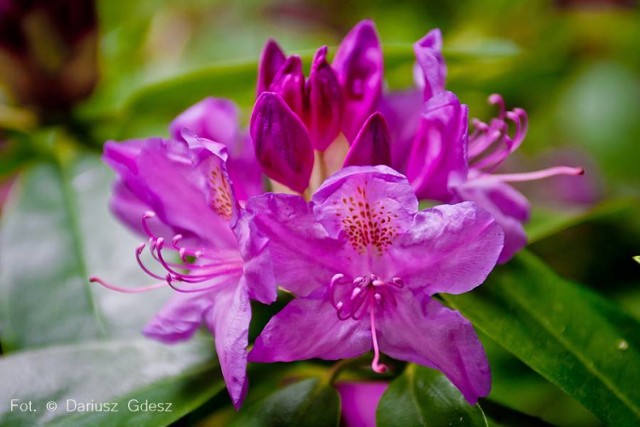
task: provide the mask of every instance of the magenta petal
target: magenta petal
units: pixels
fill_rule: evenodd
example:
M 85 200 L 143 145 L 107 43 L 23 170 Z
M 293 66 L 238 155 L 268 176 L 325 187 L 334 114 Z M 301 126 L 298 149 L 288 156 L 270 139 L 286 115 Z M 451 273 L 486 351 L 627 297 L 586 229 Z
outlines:
M 190 142 L 152 138 L 145 140 L 140 149 L 140 141 L 132 141 L 134 150 L 130 150 L 129 142 L 118 144 L 112 142 L 106 143 L 103 158 L 118 174 L 124 186 L 157 215 L 158 219 L 173 230 L 175 234 L 181 234 L 185 237 L 198 237 L 209 246 L 217 248 L 236 247 L 237 243 L 229 227 L 229 221 L 234 212 L 235 202 L 231 188 L 225 185 L 226 179 L 225 164 L 226 156 L 224 145 L 192 137 Z M 130 151 L 136 152 L 139 147 L 138 155 L 132 158 L 128 156 Z M 214 179 L 214 171 L 220 179 Z M 209 226 L 202 227 L 203 222 Z
M 122 181 L 118 180 L 114 184 L 111 198 L 109 202 L 109 206 L 112 212 L 117 218 L 128 226 L 134 231 L 146 237 L 145 232 L 142 226 L 142 216 L 149 210 L 149 206 L 140 199 L 124 185 Z M 156 235 L 170 240 L 175 233 L 173 229 L 157 221 L 153 225 L 153 230 Z
M 315 219 L 310 205 L 298 196 L 271 193 L 249 199 L 246 208 L 252 215 L 250 220 L 255 226 L 254 230 L 269 240 L 267 249 L 275 268 L 276 281 L 279 285 L 299 296 L 307 296 L 319 287 L 326 286 L 337 271 L 347 271 L 348 261 L 346 257 L 339 256 L 343 250 L 343 244 L 329 237 L 324 229 Z M 248 220 L 249 215 L 245 215 L 241 220 Z
M 277 181 L 300 193 L 308 187 L 314 160 L 313 148 L 308 134 L 303 124 L 296 115 L 276 93 L 265 92 L 261 95 L 256 103 L 251 120 L 251 134 L 254 144 L 257 158 L 267 175 Z
M 224 144 L 227 148 L 229 155 L 227 166 L 230 178 L 234 185 L 235 192 L 239 200 L 245 200 L 251 196 L 263 193 L 263 186 L 261 169 L 257 161 L 251 140 L 239 127 L 238 110 L 234 103 L 226 99 L 206 98 L 183 112 L 170 124 L 170 131 L 174 139 L 183 139 L 182 135 L 183 129 L 188 129 L 197 136 Z
M 365 120 L 373 111 L 382 92 L 383 58 L 379 39 L 373 22 L 365 19 L 354 27 L 343 40 L 337 51 L 332 65 L 342 86 L 345 103 L 345 108 L 342 129 L 349 140 L 353 140 Z
M 270 90 L 269 88 L 280 68 L 284 64 L 286 57 L 280 46 L 275 41 L 270 39 L 265 45 L 262 52 L 259 64 L 257 90 L 257 97 L 263 92 Z
M 456 96 L 450 92 L 443 92 L 436 95 L 427 102 L 420 126 L 414 139 L 407 168 L 407 176 L 419 199 L 427 198 L 447 202 L 453 197 L 450 190 L 451 186 L 466 179 L 467 171 L 466 151 L 467 145 L 468 110 L 466 105 L 461 105 Z
M 398 309 L 386 313 L 379 320 L 379 339 L 381 351 L 394 358 L 416 363 L 442 371 L 459 390 L 470 404 L 475 404 L 479 397 L 487 396 L 491 388 L 491 376 L 485 352 L 470 322 L 457 312 L 444 307 L 435 300 L 428 300 L 422 303 L 408 292 L 400 292 L 398 296 Z
M 202 322 L 203 313 L 211 306 L 212 302 L 210 296 L 206 292 L 185 294 L 179 293 L 173 296 L 170 300 L 154 317 L 143 329 L 143 334 L 148 337 L 167 343 L 173 343 L 185 340 L 191 337 L 199 327 Z
M 384 165 L 391 165 L 390 135 L 387 124 L 384 117 L 381 113 L 377 112 L 369 117 L 358 134 L 355 140 L 351 146 L 344 161 L 344 167 L 349 166 Z
M 383 114 L 386 119 L 392 139 L 391 148 L 391 166 L 398 171 L 405 171 L 409 157 L 412 140 L 418 129 L 420 124 L 424 102 L 422 92 L 415 89 L 411 89 L 406 91 L 389 93 L 384 95 L 378 107 L 379 111 Z
M 302 66 L 301 59 L 297 56 L 289 56 L 286 60 L 274 78 L 269 88 L 269 92 L 276 92 L 298 116 L 302 117 L 304 111 L 305 79 L 302 70 Z
M 370 330 L 366 321 L 349 319 L 340 321 L 337 316 L 336 310 L 329 300 L 319 295 L 312 295 L 311 297 L 295 299 L 288 304 L 284 309 L 271 319 L 257 339 L 249 355 L 249 360 L 253 362 L 284 362 L 317 358 L 332 360 L 351 358 L 361 355 L 371 349 L 372 343 Z M 320 289 L 316 294 L 326 293 L 326 289 Z
M 200 137 L 221 143 L 229 147 L 234 145 L 238 137 L 239 129 L 238 113 L 237 108 L 231 100 L 214 98 L 208 97 L 190 107 L 173 120 L 169 128 L 171 134 L 174 139 L 182 139 L 182 130 L 187 128 Z
M 265 304 L 269 304 L 277 299 L 277 288 L 273 270 L 272 260 L 268 249 L 269 239 L 258 231 L 252 215 L 247 210 L 242 210 L 240 217 L 233 229 L 238 241 L 240 252 L 244 261 L 243 270 L 243 275 L 241 279 L 241 286 L 245 286 L 248 291 L 250 298 L 257 300 Z
M 239 409 L 245 397 L 248 385 L 246 372 L 247 360 L 248 330 L 251 317 L 251 310 L 246 288 L 234 284 L 218 290 L 215 294 L 211 308 L 206 312 L 204 320 L 207 326 L 214 336 L 216 350 L 225 382 L 235 408 Z
M 501 264 L 509 260 L 514 254 L 525 246 L 527 242 L 526 234 L 522 224 L 528 220 L 530 208 L 528 200 L 514 188 L 508 184 L 492 178 L 485 179 L 473 179 L 456 188 L 455 192 L 460 199 L 473 201 L 488 211 L 503 229 L 505 234 L 504 248 L 497 262 Z
M 327 47 L 323 47 L 318 50 L 313 62 L 309 79 L 307 85 L 307 94 L 309 102 L 307 116 L 308 128 L 315 150 L 324 151 L 336 138 L 340 131 L 343 105 L 342 98 L 342 91 L 336 73 L 326 60 Z
M 388 252 L 393 261 L 386 263 L 393 269 L 387 274 L 400 277 L 411 289 L 423 289 L 430 295 L 440 292 L 458 294 L 466 292 L 481 284 L 494 267 L 503 246 L 504 236 L 502 229 L 488 212 L 470 201 L 454 205 L 443 205 L 422 211 L 415 216 L 413 225 L 406 234 L 399 236 Z
M 376 427 L 376 412 L 378 404 L 382 396 L 388 387 L 390 383 L 378 381 L 379 382 L 339 382 L 335 386 L 339 393 L 341 401 L 341 419 L 345 427 Z
M 442 36 L 439 29 L 434 29 L 424 36 L 424 37 L 414 44 L 414 50 L 423 81 L 424 85 L 424 99 L 425 101 L 444 90 L 446 77 L 446 67 L 442 51 Z
M 386 166 L 352 166 L 340 170 L 325 181 L 312 197 L 315 217 L 327 230 L 332 237 L 348 240 L 357 252 L 364 253 L 368 251 L 381 252 L 392 242 L 395 237 L 411 226 L 412 219 L 418 208 L 418 202 L 412 189 L 403 175 Z

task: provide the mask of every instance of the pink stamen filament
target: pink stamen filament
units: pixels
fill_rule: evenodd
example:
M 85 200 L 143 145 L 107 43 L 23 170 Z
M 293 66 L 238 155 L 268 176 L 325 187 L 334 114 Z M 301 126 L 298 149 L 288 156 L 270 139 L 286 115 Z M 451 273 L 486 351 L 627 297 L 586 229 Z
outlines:
M 90 277 L 89 281 L 92 283 L 97 283 L 101 285 L 106 288 L 119 292 L 124 293 L 139 293 L 157 289 L 168 286 L 168 283 L 164 282 L 137 288 L 125 288 L 111 284 L 97 277 Z
M 558 166 L 533 172 L 526 173 L 504 174 L 498 174 L 488 175 L 477 178 L 478 179 L 489 179 L 493 178 L 503 182 L 521 182 L 541 179 L 561 175 L 566 175 L 575 176 L 584 174 L 584 168 L 578 168 L 562 166 Z
M 153 238 L 155 236 L 154 235 L 151 231 L 148 225 L 148 219 L 153 218 L 155 217 L 155 213 L 151 211 L 146 211 L 148 212 L 145 212 L 142 218 L 142 226 L 144 230 L 147 235 Z
M 189 283 L 199 283 L 226 274 L 236 273 L 242 271 L 242 262 L 237 259 L 220 261 L 215 263 L 201 264 L 201 265 L 189 263 L 177 264 L 167 262 L 162 255 L 164 239 L 160 238 L 150 244 L 150 251 L 154 259 L 161 264 L 164 269 L 168 272 L 173 280 Z M 165 277 L 160 276 L 152 272 L 145 266 L 140 257 L 145 245 L 143 244 L 136 249 L 136 259 L 142 270 L 150 276 L 159 280 L 165 280 Z M 187 275 L 177 271 L 173 268 L 183 268 L 190 271 Z M 204 274 L 191 274 L 194 270 L 204 271 Z
M 472 122 L 475 129 L 469 139 L 468 154 L 471 166 L 477 169 L 482 169 L 485 173 L 490 173 L 497 169 L 522 143 L 527 133 L 528 123 L 526 112 L 522 109 L 516 108 L 512 111 L 506 111 L 504 102 L 501 96 L 494 94 L 489 97 L 489 103 L 499 106 L 500 110 L 497 118 L 492 119 L 489 125 L 476 119 Z M 507 119 L 513 123 L 514 127 L 513 136 L 510 135 Z
M 193 293 L 207 291 L 211 290 L 229 283 L 238 278 L 234 277 L 230 277 L 225 280 L 221 282 L 218 282 L 212 285 L 200 288 L 191 288 L 187 289 L 179 288 L 173 284 L 173 280 L 171 278 L 169 274 L 166 279 L 166 283 L 174 290 L 181 293 Z
M 151 271 L 142 261 L 141 256 L 147 244 L 143 243 L 136 248 L 135 253 L 136 260 L 141 269 L 149 276 L 164 282 L 138 288 L 126 288 L 114 285 L 96 277 L 91 277 L 90 282 L 100 284 L 109 289 L 125 293 L 138 293 L 169 286 L 179 292 L 201 292 L 215 288 L 232 280 L 236 280 L 243 269 L 243 261 L 235 254 L 230 252 L 230 256 L 218 257 L 207 256 L 200 250 L 179 247 L 178 243 L 184 238 L 181 234 L 175 235 L 171 242 L 171 250 L 177 251 L 183 263 L 175 263 L 167 262 L 162 253 L 164 246 L 164 238 L 155 236 L 148 225 L 149 219 L 156 217 L 154 212 L 146 211 L 142 218 L 142 228 L 149 237 L 149 251 L 152 256 L 167 272 L 166 276 L 159 275 Z M 202 288 L 181 289 L 176 287 L 172 282 L 179 282 L 191 284 L 202 283 L 210 280 L 224 278 L 224 280 Z M 211 262 L 196 264 L 187 260 L 188 255 L 195 258 L 203 258 Z M 180 273 L 175 269 L 184 269 L 188 273 Z M 194 271 L 200 273 L 194 275 Z

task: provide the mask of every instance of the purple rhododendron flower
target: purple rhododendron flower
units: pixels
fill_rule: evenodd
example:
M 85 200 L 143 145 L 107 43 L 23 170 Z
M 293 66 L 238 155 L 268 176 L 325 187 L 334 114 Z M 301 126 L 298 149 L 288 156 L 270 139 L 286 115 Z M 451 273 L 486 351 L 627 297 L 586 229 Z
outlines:
M 253 362 L 272 362 L 319 358 L 332 360 L 354 357 L 374 349 L 372 368 L 379 373 L 387 369 L 379 360 L 381 351 L 392 357 L 441 370 L 460 390 L 471 404 L 489 393 L 490 373 L 485 353 L 470 323 L 457 312 L 445 307 L 431 296 L 439 292 L 464 293 L 479 285 L 493 268 L 503 245 L 503 232 L 489 213 L 470 202 L 418 211 L 418 203 L 413 190 L 404 176 L 385 166 L 346 167 L 331 177 L 318 189 L 309 203 L 295 195 L 267 194 L 250 199 L 247 205 L 255 230 L 270 241 L 268 249 L 274 265 L 277 282 L 298 297 L 272 318 L 256 341 L 248 359 Z
M 308 80 L 303 76 L 301 58 L 295 55 L 286 56 L 274 40 L 269 40 L 265 46 L 260 61 L 257 90 L 258 94 L 251 121 L 251 132 L 258 160 L 269 177 L 299 193 L 304 192 L 310 185 L 314 168 L 320 171 L 315 187 L 328 175 L 340 167 L 348 147 L 343 149 L 340 145 L 351 144 L 350 158 L 356 158 L 376 150 L 362 147 L 365 143 L 372 142 L 370 138 L 358 137 L 387 127 L 382 116 L 372 117 L 379 100 L 382 88 L 383 61 L 380 44 L 373 22 L 366 20 L 356 25 L 342 42 L 331 65 L 327 61 L 327 46 L 322 47 L 315 53 Z M 359 147 L 354 147 L 356 141 L 360 141 Z
M 257 237 L 249 237 L 251 224 L 244 220 L 229 177 L 226 146 L 183 131 L 180 139 L 153 138 L 106 144 L 103 158 L 118 174 L 111 203 L 113 211 L 122 220 L 149 238 L 149 250 L 164 272 L 160 274 L 153 273 L 140 259 L 146 244 L 137 247 L 136 256 L 142 270 L 162 282 L 138 289 L 124 289 L 95 278 L 90 279 L 109 288 L 125 292 L 139 292 L 169 285 L 178 292 L 171 300 L 144 328 L 144 335 L 168 343 L 189 339 L 203 322 L 215 336 L 216 349 L 227 388 L 237 409 L 242 402 L 247 390 L 246 370 L 249 320 L 251 316 L 249 297 L 268 304 L 276 299 L 276 288 L 269 258 L 265 251 L 266 239 Z M 171 261 L 170 255 L 178 258 L 178 262 Z
M 468 135 L 468 108 L 459 101 L 455 94 L 445 91 L 446 66 L 442 54 L 442 38 L 439 30 L 433 30 L 414 45 L 417 62 L 416 71 L 417 90 L 386 96 L 381 102 L 380 108 L 390 119 L 392 158 L 393 167 L 406 174 L 419 199 L 435 200 L 447 203 L 455 203 L 467 200 L 476 202 L 492 214 L 505 231 L 505 243 L 499 262 L 504 263 L 526 244 L 526 236 L 523 225 L 529 218 L 530 207 L 526 197 L 508 183 L 539 179 L 557 175 L 578 175 L 583 173 L 583 168 L 555 167 L 530 173 L 510 174 L 496 174 L 495 172 L 523 141 L 527 131 L 527 117 L 524 110 L 517 108 L 512 111 L 506 111 L 504 102 L 499 95 L 491 95 L 489 99 L 491 103 L 499 105 L 500 113 L 487 124 L 473 119 L 474 132 Z M 515 130 L 510 135 L 510 126 Z
M 390 384 L 386 382 L 341 382 L 335 385 L 339 393 L 341 401 L 341 418 L 342 424 L 346 427 L 376 427 L 376 412 L 379 401 Z

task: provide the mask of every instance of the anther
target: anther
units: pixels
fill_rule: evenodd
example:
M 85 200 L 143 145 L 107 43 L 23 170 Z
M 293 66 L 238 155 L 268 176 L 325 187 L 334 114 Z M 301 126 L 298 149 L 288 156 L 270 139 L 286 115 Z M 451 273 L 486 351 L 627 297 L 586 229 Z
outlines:
M 330 285 L 333 286 L 340 280 L 344 278 L 344 275 L 340 273 L 337 273 L 331 278 Z
M 404 282 L 401 278 L 397 277 L 393 277 L 392 279 L 392 283 L 398 287 L 401 288 L 404 286 Z

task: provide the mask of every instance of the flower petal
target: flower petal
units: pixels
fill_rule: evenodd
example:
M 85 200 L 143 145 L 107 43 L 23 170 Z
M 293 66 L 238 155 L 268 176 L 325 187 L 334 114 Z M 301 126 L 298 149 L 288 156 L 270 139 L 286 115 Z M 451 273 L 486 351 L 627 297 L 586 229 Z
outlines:
M 388 277 L 399 277 L 412 289 L 423 289 L 429 295 L 440 292 L 456 294 L 467 292 L 482 283 L 494 266 L 503 246 L 504 236 L 502 229 L 488 212 L 470 201 L 454 205 L 444 205 L 422 211 L 415 216 L 413 224 L 406 233 L 399 236 L 389 250 L 384 268 Z
M 470 322 L 457 312 L 444 307 L 438 301 L 429 299 L 423 304 L 409 292 L 398 292 L 398 309 L 385 312 L 378 322 L 380 332 L 378 337 L 381 351 L 394 358 L 416 363 L 442 371 L 461 392 L 470 404 L 475 404 L 479 397 L 488 396 L 491 386 L 491 377 L 487 358 L 484 350 Z
M 352 319 L 339 320 L 335 309 L 328 299 L 321 294 L 326 294 L 326 289 L 320 289 L 310 297 L 294 299 L 286 307 L 270 320 L 256 341 L 252 350 L 249 355 L 249 360 L 253 362 L 283 362 L 316 358 L 333 360 L 356 357 L 370 350 L 372 345 L 371 335 L 367 322 L 361 320 L 357 321 Z
M 256 232 L 269 239 L 267 249 L 274 266 L 279 266 L 275 271 L 277 284 L 299 296 L 306 296 L 320 287 L 326 286 L 337 272 L 346 271 L 348 264 L 347 258 L 339 256 L 344 251 L 342 243 L 330 238 L 323 227 L 315 220 L 311 207 L 299 196 L 269 193 L 249 200 L 246 207 L 251 216 L 246 215 L 240 221 L 251 220 Z
M 216 291 L 211 308 L 206 312 L 204 320 L 209 329 L 214 335 L 216 350 L 225 382 L 235 408 L 239 409 L 246 395 L 248 384 L 246 371 L 247 361 L 248 332 L 251 316 L 251 309 L 246 288 L 240 285 L 233 284 Z
M 271 39 L 267 41 L 264 47 L 260 58 L 257 83 L 257 97 L 263 92 L 268 91 L 271 84 L 280 67 L 284 64 L 286 57 L 284 53 L 278 44 L 273 40 Z
M 186 340 L 190 338 L 200 326 L 202 322 L 203 313 L 211 307 L 212 303 L 211 295 L 205 292 L 200 293 L 176 293 L 169 301 L 154 317 L 143 329 L 143 334 L 148 337 L 166 343 L 174 343 Z
M 305 79 L 302 70 L 302 63 L 300 57 L 294 55 L 287 58 L 274 78 L 270 86 L 269 92 L 277 93 L 286 103 L 299 117 L 303 116 L 304 99 L 305 91 Z
M 232 147 L 235 143 L 238 137 L 239 130 L 238 111 L 236 106 L 231 100 L 208 97 L 190 107 L 175 118 L 169 127 L 170 133 L 174 139 L 182 139 L 182 130 L 186 128 L 192 131 L 197 136 L 221 143 L 228 147 Z
M 379 401 L 390 384 L 387 382 L 378 381 L 376 382 L 339 382 L 335 386 L 339 393 L 341 401 L 341 409 L 342 421 L 346 427 L 376 427 L 376 411 Z
M 422 91 L 415 89 L 411 89 L 400 92 L 392 92 L 384 95 L 378 107 L 379 111 L 383 114 L 386 119 L 392 139 L 391 148 L 391 158 L 392 162 L 391 166 L 398 171 L 405 171 L 409 157 L 412 141 L 419 127 L 421 119 L 424 104 Z
M 277 299 L 277 288 L 273 270 L 272 260 L 268 248 L 269 240 L 262 234 L 258 231 L 252 215 L 247 211 L 243 209 L 237 222 L 233 229 L 237 237 L 241 255 L 244 261 L 243 270 L 243 275 L 240 283 L 247 288 L 250 298 L 257 300 L 265 304 L 269 304 Z
M 325 228 L 332 237 L 349 242 L 357 253 L 380 255 L 393 241 L 401 233 L 411 226 L 412 218 L 418 207 L 417 199 L 405 177 L 387 166 L 352 166 L 343 169 L 327 179 L 312 197 L 315 217 Z
M 450 186 L 454 184 L 465 180 L 467 172 L 466 150 L 467 146 L 467 120 L 468 110 L 465 105 L 461 105 L 456 96 L 450 92 L 443 92 L 436 95 L 426 103 L 420 126 L 414 139 L 407 168 L 407 176 L 419 199 L 427 198 L 447 202 L 451 199 Z
M 390 135 L 387 124 L 384 117 L 381 113 L 377 112 L 369 117 L 355 139 L 348 152 L 344 162 L 344 166 L 391 165 Z
M 364 20 L 354 27 L 343 40 L 337 51 L 332 65 L 336 72 L 343 89 L 345 104 L 342 126 L 343 131 L 349 140 L 353 140 L 367 117 L 371 114 L 377 103 L 382 91 L 383 59 L 380 43 L 374 24 L 369 20 Z
M 124 185 L 122 181 L 118 180 L 114 183 L 111 197 L 109 203 L 110 209 L 115 216 L 137 233 L 146 237 L 145 232 L 142 226 L 142 216 L 149 210 L 149 206 L 140 199 Z M 155 221 L 151 228 L 156 236 L 166 239 L 171 239 L 177 232 L 159 221 Z
M 311 142 L 304 125 L 296 115 L 276 93 L 264 92 L 259 98 L 255 105 L 251 120 L 251 134 L 254 144 L 257 158 L 267 175 L 271 178 L 302 194 L 308 186 L 313 166 L 314 156 Z
M 225 145 L 229 154 L 227 165 L 228 172 L 238 200 L 245 200 L 254 195 L 260 194 L 264 191 L 263 186 L 261 169 L 257 161 L 251 140 L 239 127 L 238 110 L 234 102 L 221 98 L 206 98 L 183 112 L 170 124 L 170 131 L 174 139 L 182 139 L 182 129 L 189 129 L 197 136 L 221 143 Z
M 526 233 L 522 224 L 529 219 L 530 206 L 528 200 L 514 188 L 508 184 L 487 176 L 487 178 L 473 179 L 453 189 L 460 199 L 472 201 L 488 211 L 496 220 L 499 225 L 503 228 L 505 235 L 504 247 L 498 260 L 500 264 L 507 262 L 512 256 L 526 245 L 527 241 Z
M 307 94 L 309 102 L 307 116 L 308 129 L 315 149 L 323 152 L 336 138 L 340 131 L 343 110 L 342 91 L 336 73 L 326 60 L 327 48 L 323 47 L 316 52 L 307 86 Z
M 424 37 L 414 44 L 414 51 L 421 74 L 420 73 L 421 80 L 419 85 L 424 86 L 424 101 L 428 100 L 435 95 L 444 92 L 446 76 L 446 67 L 442 51 L 442 35 L 440 29 L 435 29 L 427 33 Z
M 139 141 L 132 141 L 133 147 L 129 147 L 129 141 L 122 144 L 111 142 L 106 143 L 103 159 L 118 173 L 123 185 L 151 210 L 156 213 L 158 218 L 178 234 L 183 234 L 185 238 L 198 237 L 207 245 L 220 248 L 235 247 L 237 243 L 229 227 L 229 222 L 235 210 L 235 201 L 226 177 L 225 165 L 226 155 L 223 145 L 189 136 L 190 142 L 152 138 L 146 140 L 141 145 Z M 133 158 L 130 153 L 137 153 Z M 201 227 L 204 222 L 208 227 Z

